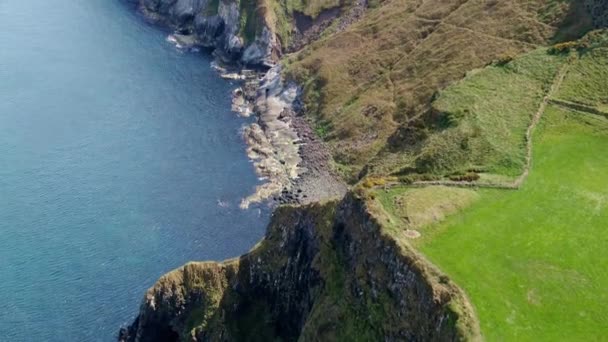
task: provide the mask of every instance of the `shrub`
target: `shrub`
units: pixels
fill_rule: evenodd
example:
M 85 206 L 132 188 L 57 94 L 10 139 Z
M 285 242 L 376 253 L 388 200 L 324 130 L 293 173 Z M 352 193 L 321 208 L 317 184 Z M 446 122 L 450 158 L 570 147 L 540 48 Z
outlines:
M 362 183 L 361 183 L 363 187 L 369 189 L 375 187 L 388 185 L 386 184 L 389 182 L 399 181 L 396 177 L 368 177 L 364 179 Z
M 454 175 L 450 176 L 449 179 L 453 181 L 469 182 L 473 182 L 479 180 L 480 177 L 478 173 L 472 172 L 468 172 L 464 174 Z
M 491 63 L 497 66 L 503 66 L 514 60 L 516 56 L 514 54 L 510 53 L 507 53 L 500 56 Z
M 396 179 L 401 183 L 407 185 L 412 184 L 418 181 L 435 181 L 440 179 L 441 177 L 436 175 L 425 173 L 427 174 L 422 174 L 416 173 L 418 174 L 411 174 L 400 176 Z
M 571 41 L 569 42 L 559 43 L 550 48 L 549 51 L 550 54 L 560 54 L 567 53 L 573 50 L 583 50 L 587 49 L 591 46 L 588 42 L 578 41 Z
M 403 176 L 399 177 L 399 182 L 403 184 L 409 185 L 413 183 L 414 183 L 415 180 L 413 176 L 407 175 L 408 176 Z

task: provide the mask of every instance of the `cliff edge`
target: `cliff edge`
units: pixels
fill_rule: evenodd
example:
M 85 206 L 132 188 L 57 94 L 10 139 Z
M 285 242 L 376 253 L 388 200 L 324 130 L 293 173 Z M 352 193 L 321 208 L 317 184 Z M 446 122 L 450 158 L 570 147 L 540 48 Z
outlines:
M 136 321 L 120 333 L 120 341 L 201 341 L 338 340 L 383 340 L 387 341 L 410 340 L 480 340 L 479 328 L 471 306 L 462 291 L 408 246 L 392 238 L 370 214 L 364 200 L 350 193 L 343 201 L 297 207 L 280 207 L 274 214 L 264 240 L 249 253 L 238 258 L 220 263 L 190 263 L 162 277 L 146 294 Z

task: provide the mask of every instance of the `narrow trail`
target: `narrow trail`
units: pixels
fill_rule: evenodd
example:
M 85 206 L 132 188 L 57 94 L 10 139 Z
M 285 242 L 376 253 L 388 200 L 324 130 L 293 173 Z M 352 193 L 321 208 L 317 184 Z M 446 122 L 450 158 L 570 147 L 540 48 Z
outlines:
M 559 69 L 551 85 L 540 104 L 538 109 L 534 114 L 525 134 L 526 150 L 525 164 L 522 174 L 511 182 L 484 183 L 476 182 L 454 181 L 447 180 L 429 181 L 422 181 L 414 182 L 411 186 L 415 187 L 436 186 L 464 187 L 469 188 L 486 188 L 499 189 L 516 190 L 521 187 L 529 175 L 533 160 L 533 134 L 545 111 L 548 104 L 552 102 L 552 97 L 559 89 L 568 71 L 571 62 L 567 61 Z M 398 185 L 400 183 L 391 183 L 386 186 L 390 187 Z

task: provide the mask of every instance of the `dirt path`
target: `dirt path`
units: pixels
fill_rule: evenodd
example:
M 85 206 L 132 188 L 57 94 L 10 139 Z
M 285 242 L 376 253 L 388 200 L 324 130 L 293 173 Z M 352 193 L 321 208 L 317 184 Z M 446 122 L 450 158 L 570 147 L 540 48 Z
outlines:
M 512 183 L 512 188 L 519 189 L 528 176 L 532 164 L 533 152 L 533 133 L 546 109 L 546 107 L 550 99 L 559 89 L 569 69 L 570 63 L 567 61 L 560 69 L 557 74 L 555 79 L 548 92 L 543 99 L 539 108 L 534 115 L 531 123 L 526 132 L 525 138 L 526 142 L 526 162 L 523 173 Z

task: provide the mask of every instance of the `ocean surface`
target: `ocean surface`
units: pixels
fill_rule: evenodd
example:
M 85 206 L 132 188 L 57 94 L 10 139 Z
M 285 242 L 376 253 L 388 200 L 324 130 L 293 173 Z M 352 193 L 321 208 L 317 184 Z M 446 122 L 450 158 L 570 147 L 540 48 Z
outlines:
M 167 32 L 146 23 L 125 0 L 0 0 L 0 341 L 115 341 L 119 328 L 133 320 L 146 289 L 162 274 L 191 260 L 222 259 L 244 253 L 262 237 L 269 215 L 267 208 L 238 209 L 239 200 L 250 193 L 259 182 L 245 154 L 240 129 L 246 122 L 229 111 L 231 83 L 220 79 L 210 67 L 211 58 L 202 53 L 185 53 L 166 41 Z

